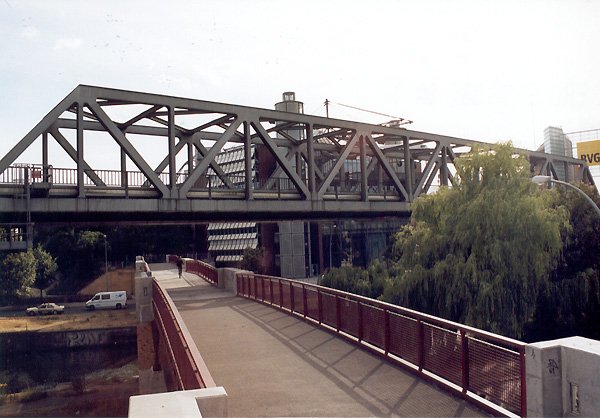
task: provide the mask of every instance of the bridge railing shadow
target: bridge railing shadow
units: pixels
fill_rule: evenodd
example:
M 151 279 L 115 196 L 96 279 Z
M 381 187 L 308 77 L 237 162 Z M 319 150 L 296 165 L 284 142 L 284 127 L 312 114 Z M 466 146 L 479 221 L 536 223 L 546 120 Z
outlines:
M 427 380 L 431 380 L 494 413 L 508 412 L 524 416 L 526 412 L 525 363 L 525 343 L 383 302 L 319 286 L 281 278 L 254 274 L 238 273 L 236 278 L 237 284 L 237 295 L 269 305 L 321 327 L 363 348 L 392 362 L 403 366 Z

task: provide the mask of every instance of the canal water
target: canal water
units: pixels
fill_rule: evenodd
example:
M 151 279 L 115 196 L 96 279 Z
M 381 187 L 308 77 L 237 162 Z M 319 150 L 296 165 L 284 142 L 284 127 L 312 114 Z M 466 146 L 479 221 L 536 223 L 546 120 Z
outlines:
M 0 394 L 14 393 L 30 387 L 45 385 L 53 385 L 64 382 L 71 382 L 75 379 L 83 377 L 87 374 L 102 370 L 119 368 L 137 359 L 137 350 L 135 344 L 125 344 L 113 347 L 103 347 L 67 348 L 45 351 L 38 351 L 22 353 L 9 353 L 3 352 L 0 358 Z

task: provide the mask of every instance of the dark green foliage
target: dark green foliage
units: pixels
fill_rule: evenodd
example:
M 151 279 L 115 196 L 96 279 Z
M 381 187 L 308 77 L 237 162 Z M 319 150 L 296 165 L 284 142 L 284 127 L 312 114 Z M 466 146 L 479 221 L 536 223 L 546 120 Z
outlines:
M 39 243 L 33 250 L 36 266 L 36 271 L 35 286 L 40 289 L 40 297 L 42 297 L 42 291 L 50 285 L 56 278 L 57 265 L 56 261 Z
M 246 270 L 251 271 L 260 274 L 264 274 L 265 270 L 265 251 L 263 247 L 254 248 L 249 247 L 244 249 L 242 262 L 240 268 Z
M 564 248 L 555 269 L 550 273 L 550 279 L 541 290 L 534 321 L 527 326 L 526 340 L 533 341 L 578 335 L 596 339 L 600 339 L 600 284 L 598 271 L 600 267 L 600 220 L 591 206 L 579 193 L 566 187 L 558 186 L 552 191 L 555 206 L 566 206 L 570 213 L 570 223 L 573 228 L 564 234 Z M 594 188 L 590 186 L 581 184 L 577 186 L 589 195 L 598 204 L 600 200 Z
M 170 225 L 168 226 L 126 226 L 112 227 L 99 230 L 80 229 L 71 227 L 62 228 L 42 227 L 37 227 L 35 240 L 39 243 L 51 254 L 55 257 L 58 268 L 59 285 L 56 290 L 60 292 L 70 292 L 78 290 L 104 272 L 105 266 L 105 242 L 104 235 L 106 235 L 107 259 L 109 265 L 125 266 L 131 265 L 137 255 L 144 255 L 149 262 L 164 260 L 164 255 L 169 253 L 184 254 L 193 254 L 196 249 L 202 247 L 198 244 L 202 238 L 201 233 L 196 234 L 196 226 Z
M 320 285 L 372 298 L 377 298 L 382 294 L 385 285 L 389 279 L 387 267 L 385 263 L 375 260 L 367 270 L 358 267 L 346 266 L 329 270 L 319 281 Z
M 24 295 L 28 292 L 29 288 L 34 284 L 36 271 L 35 259 L 32 251 L 26 251 L 28 252 L 10 253 L 5 255 L 0 263 L 0 298 L 9 299 Z
M 437 194 L 425 196 L 415 202 L 411 223 L 398 233 L 392 251 L 398 270 L 383 294 L 385 300 L 442 317 L 516 338 L 522 337 L 524 324 L 533 316 L 540 289 L 544 287 L 554 262 L 562 247 L 561 232 L 569 229 L 565 208 L 549 206 L 547 195 L 540 193 L 529 179 L 529 163 L 523 156 L 516 157 L 511 145 L 499 145 L 490 150 L 474 148 L 469 155 L 456 161 L 461 181 L 451 189 L 441 189 Z

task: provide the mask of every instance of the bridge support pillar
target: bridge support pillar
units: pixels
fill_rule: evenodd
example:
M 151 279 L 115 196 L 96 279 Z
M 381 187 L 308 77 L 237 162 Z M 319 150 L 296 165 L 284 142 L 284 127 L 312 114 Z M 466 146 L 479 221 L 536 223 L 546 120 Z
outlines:
M 166 387 L 163 374 L 158 359 L 158 331 L 155 324 L 152 303 L 152 284 L 153 276 L 146 263 L 141 256 L 136 259 L 135 282 L 136 310 L 137 324 L 137 336 L 139 379 L 139 393 L 144 394 L 166 392 Z
M 572 337 L 556 340 L 529 344 L 526 349 L 526 364 L 527 416 L 532 417 L 557 416 L 567 417 L 574 416 L 597 416 L 600 411 L 600 382 L 597 377 L 600 369 L 600 341 L 579 337 Z

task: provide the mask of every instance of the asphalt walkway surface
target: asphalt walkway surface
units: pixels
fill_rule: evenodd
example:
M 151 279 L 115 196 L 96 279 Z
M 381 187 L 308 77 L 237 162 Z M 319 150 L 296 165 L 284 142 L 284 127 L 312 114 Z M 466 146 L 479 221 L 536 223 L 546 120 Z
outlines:
M 168 291 L 178 309 L 217 385 L 223 386 L 228 394 L 228 416 L 327 416 L 331 417 L 382 416 L 473 417 L 487 416 L 480 410 L 401 369 L 315 326 L 268 306 L 236 296 L 214 287 L 191 273 L 184 273 L 182 279 L 177 278 L 177 270 L 171 265 L 151 265 L 154 275 Z

